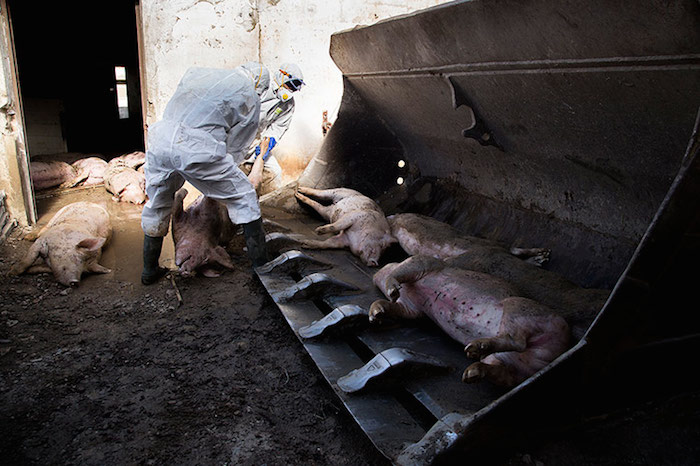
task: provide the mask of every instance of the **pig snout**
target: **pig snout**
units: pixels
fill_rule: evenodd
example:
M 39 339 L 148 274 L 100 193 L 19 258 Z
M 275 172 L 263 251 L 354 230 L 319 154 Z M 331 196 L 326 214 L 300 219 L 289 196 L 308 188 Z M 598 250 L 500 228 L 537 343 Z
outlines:
M 61 265 L 52 267 L 56 280 L 63 285 L 69 287 L 78 287 L 82 273 L 82 262 L 74 264 L 63 262 L 70 259 L 59 259 L 58 263 Z
M 367 266 L 374 267 L 378 266 L 379 262 L 379 259 L 381 255 L 381 250 L 377 248 L 367 247 L 361 251 L 359 255 L 362 260 Z

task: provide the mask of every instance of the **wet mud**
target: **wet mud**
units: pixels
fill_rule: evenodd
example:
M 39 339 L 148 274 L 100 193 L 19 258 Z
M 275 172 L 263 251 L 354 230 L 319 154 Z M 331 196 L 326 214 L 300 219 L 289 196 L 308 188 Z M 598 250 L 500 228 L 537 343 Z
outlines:
M 0 459 L 1 464 L 78 464 L 87 465 L 126 464 L 190 465 L 195 464 L 334 464 L 346 465 L 389 464 L 374 448 L 337 399 L 304 350 L 255 276 L 242 249 L 244 242 L 239 234 L 229 246 L 236 269 L 218 278 L 174 278 L 176 288 L 167 278 L 148 288 L 140 284 L 142 232 L 139 225 L 141 206 L 113 202 L 101 186 L 38 199 L 41 226 L 66 203 L 87 200 L 106 206 L 111 216 L 115 233 L 100 262 L 114 271 L 105 275 L 84 275 L 79 287 L 71 290 L 58 284 L 50 274 L 7 276 L 10 266 L 24 254 L 31 243 L 14 234 L 0 249 Z M 173 268 L 173 247 L 168 235 L 160 262 Z

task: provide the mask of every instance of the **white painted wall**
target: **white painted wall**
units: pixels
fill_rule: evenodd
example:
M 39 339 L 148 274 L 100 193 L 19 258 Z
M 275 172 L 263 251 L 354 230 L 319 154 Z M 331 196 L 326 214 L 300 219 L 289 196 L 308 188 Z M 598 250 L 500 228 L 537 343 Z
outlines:
M 301 66 L 307 85 L 295 98 L 297 104 L 294 119 L 288 132 L 275 151 L 278 158 L 290 177 L 297 177 L 322 144 L 322 111 L 328 110 L 330 122 L 335 120 L 342 95 L 342 75 L 329 55 L 330 38 L 333 33 L 360 25 L 368 25 L 387 18 L 404 14 L 446 2 L 442 0 L 395 0 L 391 1 L 351 0 L 278 0 L 280 1 L 260 1 L 261 53 L 262 61 L 271 69 L 285 62 L 295 62 Z
M 145 60 L 147 105 L 145 119 L 146 124 L 152 124 L 161 118 L 166 105 L 175 90 L 180 79 L 188 68 L 193 66 L 227 68 L 233 68 L 244 62 L 258 59 L 258 44 L 257 13 L 254 0 L 210 0 L 193 1 L 189 0 L 141 0 L 141 9 Z
M 146 123 L 151 124 L 159 119 L 181 76 L 189 66 L 233 67 L 248 60 L 260 60 L 271 70 L 285 62 L 296 62 L 302 69 L 307 86 L 295 97 L 297 105 L 293 124 L 274 152 L 284 169 L 287 180 L 295 178 L 319 148 L 322 142 L 321 122 L 323 110 L 328 110 L 331 121 L 335 118 L 342 95 L 342 76 L 329 55 L 330 37 L 332 33 L 360 25 L 368 25 L 386 18 L 445 3 L 445 0 L 230 0 L 201 0 L 197 2 L 181 0 L 141 0 L 143 21 L 147 95 Z

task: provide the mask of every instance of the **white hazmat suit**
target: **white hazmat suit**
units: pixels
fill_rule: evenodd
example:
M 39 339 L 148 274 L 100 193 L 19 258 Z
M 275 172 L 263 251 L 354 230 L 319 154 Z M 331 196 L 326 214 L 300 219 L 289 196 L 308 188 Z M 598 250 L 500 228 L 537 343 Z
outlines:
M 255 190 L 246 176 L 238 167 L 247 154 L 247 150 L 256 135 L 259 123 L 260 95 L 269 87 L 269 72 L 260 65 L 259 70 L 247 64 L 232 70 L 203 68 L 191 68 L 185 73 L 165 110 L 163 119 L 149 128 L 145 167 L 146 189 L 149 199 L 142 212 L 142 229 L 147 236 L 160 237 L 167 235 L 174 193 L 187 181 L 203 194 L 223 203 L 227 208 L 230 219 L 235 224 L 243 224 L 259 219 L 261 214 Z
M 249 149 L 247 163 L 253 163 L 255 159 L 254 149 L 264 138 L 274 138 L 278 143 L 291 124 L 295 108 L 294 97 L 290 94 L 289 100 L 283 101 L 277 96 L 277 92 L 287 78 L 280 71 L 276 70 L 269 87 L 261 94 L 261 103 L 259 125 L 256 141 Z M 281 178 L 282 168 L 272 153 L 265 161 L 264 168 L 273 175 L 273 182 L 276 186 Z M 285 64 L 281 67 L 301 79 L 302 75 L 298 66 L 294 64 Z

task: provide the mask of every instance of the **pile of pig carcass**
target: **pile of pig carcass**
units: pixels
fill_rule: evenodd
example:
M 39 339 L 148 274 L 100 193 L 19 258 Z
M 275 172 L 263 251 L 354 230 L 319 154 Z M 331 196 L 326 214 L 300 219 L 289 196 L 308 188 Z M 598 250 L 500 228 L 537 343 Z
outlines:
M 25 239 L 35 240 L 25 257 L 11 268 L 11 274 L 51 272 L 59 283 L 68 286 L 78 286 L 83 272 L 107 273 L 111 271 L 98 263 L 103 248 L 113 234 L 109 213 L 100 205 L 90 202 L 74 202 L 60 209 L 38 234 L 30 234 Z M 78 186 L 94 186 L 103 184 L 115 201 L 130 202 L 141 206 L 146 200 L 144 171 L 145 153 L 137 151 L 114 158 L 108 162 L 97 156 L 83 158 L 71 164 L 57 161 L 31 163 L 31 176 L 35 190 L 42 190 L 54 187 L 68 188 Z
M 106 190 L 112 194 L 115 201 L 130 202 L 136 204 L 143 204 L 147 199 L 145 189 L 145 177 L 143 171 L 143 165 L 145 161 L 145 155 L 141 150 L 116 157 L 108 162 L 97 156 L 85 157 L 70 164 L 61 161 L 31 162 L 31 178 L 34 189 L 38 191 L 56 187 L 63 188 L 70 188 L 78 186 L 95 186 L 103 184 Z
M 467 367 L 462 376 L 464 382 L 473 383 L 484 379 L 502 386 L 514 386 L 528 378 L 567 350 L 574 338 L 580 338 L 607 298 L 608 290 L 584 289 L 539 266 L 549 258 L 549 251 L 545 249 L 505 248 L 493 241 L 463 235 L 449 225 L 426 216 L 408 213 L 392 215 L 387 218 L 375 202 L 354 190 L 342 188 L 323 190 L 299 187 L 295 197 L 330 222 L 316 229 L 317 233 L 338 233 L 325 240 L 310 239 L 298 234 L 276 234 L 308 248 L 348 248 L 368 266 L 378 266 L 380 255 L 396 241 L 410 257 L 401 262 L 386 264 L 374 274 L 374 283 L 388 299 L 374 301 L 369 310 L 369 322 L 376 324 L 387 318 L 417 318 L 426 315 L 452 338 L 464 345 L 467 357 L 478 360 Z

